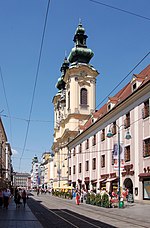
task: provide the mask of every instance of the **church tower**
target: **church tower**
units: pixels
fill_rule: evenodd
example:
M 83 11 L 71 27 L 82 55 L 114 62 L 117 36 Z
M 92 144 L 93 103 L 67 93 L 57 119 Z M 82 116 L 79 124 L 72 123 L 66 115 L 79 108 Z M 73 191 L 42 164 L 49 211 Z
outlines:
M 72 139 L 77 136 L 80 132 L 80 126 L 84 124 L 88 119 L 93 111 L 95 110 L 96 104 L 96 79 L 98 72 L 89 63 L 94 54 L 92 50 L 87 47 L 86 42 L 88 37 L 85 33 L 85 29 L 83 27 L 81 23 L 79 23 L 74 36 L 74 46 L 69 54 L 68 58 L 65 58 L 60 70 L 61 72 L 61 76 L 58 80 L 56 86 L 58 90 L 57 94 L 53 97 L 54 111 L 54 142 L 52 148 L 54 155 L 54 177 L 53 184 L 54 188 L 64 186 L 68 181 L 68 176 L 67 155 L 68 157 L 67 143 Z

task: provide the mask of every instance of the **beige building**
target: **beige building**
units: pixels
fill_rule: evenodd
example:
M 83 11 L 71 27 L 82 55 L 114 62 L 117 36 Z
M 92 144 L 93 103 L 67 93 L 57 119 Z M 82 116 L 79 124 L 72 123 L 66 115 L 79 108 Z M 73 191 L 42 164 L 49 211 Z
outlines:
M 11 157 L 12 153 L 10 144 L 7 141 L 7 137 L 2 121 L 0 117 L 0 187 L 10 187 L 12 179 L 12 164 Z
M 50 168 L 51 166 L 51 161 L 52 159 L 50 155 L 50 152 L 46 152 L 42 154 L 42 160 L 40 166 L 40 172 L 41 170 L 40 177 L 40 186 L 45 189 L 52 188 L 53 179 L 51 177 L 51 172 Z
M 54 142 L 52 148 L 55 155 L 54 158 L 54 172 L 53 187 L 63 187 L 68 184 L 68 152 L 67 145 L 69 141 L 77 136 L 80 130 L 78 125 L 83 125 L 87 121 L 91 114 L 95 109 L 96 78 L 98 73 L 89 63 L 91 58 L 93 57 L 93 53 L 91 49 L 87 48 L 86 42 L 87 36 L 84 29 L 80 23 L 76 30 L 74 37 L 74 47 L 71 51 L 67 61 L 66 57 L 64 61 L 61 68 L 61 76 L 58 80 L 57 85 L 58 93 L 53 97 L 54 111 Z

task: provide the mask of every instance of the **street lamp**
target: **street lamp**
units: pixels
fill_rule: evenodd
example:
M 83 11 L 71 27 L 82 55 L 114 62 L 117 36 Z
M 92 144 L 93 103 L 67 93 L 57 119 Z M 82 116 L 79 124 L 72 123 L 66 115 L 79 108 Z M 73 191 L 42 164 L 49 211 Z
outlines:
M 121 169 L 120 164 L 120 150 L 121 152 L 120 147 L 120 129 L 122 126 L 123 125 L 119 126 L 116 124 L 116 125 L 118 129 L 118 197 L 119 209 L 120 207 L 121 192 L 120 189 L 120 167 Z M 128 129 L 125 137 L 125 139 L 131 139 L 131 136 Z M 108 134 L 107 132 L 107 137 L 109 138 L 113 137 L 113 134 L 109 128 Z

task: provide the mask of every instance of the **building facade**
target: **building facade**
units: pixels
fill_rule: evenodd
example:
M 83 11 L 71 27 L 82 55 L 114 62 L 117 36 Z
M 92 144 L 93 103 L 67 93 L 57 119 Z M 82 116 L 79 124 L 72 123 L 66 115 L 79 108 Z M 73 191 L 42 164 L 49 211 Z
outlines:
M 11 159 L 12 153 L 10 144 L 7 141 L 7 137 L 2 121 L 0 117 L 0 187 L 10 187 L 12 183 L 12 169 L 13 171 L 12 165 L 12 161 Z
M 29 183 L 30 178 L 30 174 L 28 173 L 21 173 L 18 172 L 14 173 L 14 186 L 13 184 L 14 188 L 17 187 L 23 189 L 30 189 L 31 183 Z
M 38 161 L 38 156 L 37 158 L 36 154 L 32 160 L 32 164 L 31 175 L 31 189 L 37 189 L 39 187 L 40 183 L 40 163 Z
M 59 187 L 63 187 L 68 184 L 68 150 L 67 145 L 70 140 L 77 136 L 80 130 L 78 125 L 85 123 L 95 108 L 95 98 L 96 78 L 98 73 L 93 66 L 89 64 L 90 61 L 93 56 L 93 53 L 91 49 L 87 48 L 86 42 L 87 36 L 83 27 L 81 23 L 77 27 L 74 37 L 74 47 L 69 54 L 68 59 L 66 57 L 61 67 L 61 76 L 58 80 L 56 86 L 58 90 L 57 94 L 53 97 L 54 111 L 54 142 L 52 148 L 54 155 L 54 168 L 53 175 L 54 173 L 53 184 L 53 188 Z
M 99 188 L 104 188 L 108 191 L 118 191 L 118 181 L 120 181 L 121 192 L 123 188 L 127 188 L 135 200 L 150 200 L 150 64 L 143 71 L 138 74 L 134 74 L 131 81 L 121 90 L 117 94 L 112 97 L 109 97 L 107 103 L 103 105 L 100 109 L 93 113 L 92 117 L 87 121 L 85 125 L 81 127 L 82 132 L 75 137 L 72 141 L 68 143 L 69 155 L 69 181 L 73 187 L 81 189 L 82 188 L 96 191 Z M 118 146 L 120 148 L 120 152 L 118 155 Z

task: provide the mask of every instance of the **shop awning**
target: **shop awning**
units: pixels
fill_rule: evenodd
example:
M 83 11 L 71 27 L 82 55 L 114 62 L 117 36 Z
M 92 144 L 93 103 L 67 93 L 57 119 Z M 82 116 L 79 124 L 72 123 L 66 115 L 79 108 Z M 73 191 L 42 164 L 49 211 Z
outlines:
M 91 184 L 95 184 L 99 181 L 96 180 L 91 182 L 93 183 Z
M 140 172 L 139 177 L 150 177 L 150 173 L 141 173 Z
M 106 178 L 102 178 L 104 179 L 99 179 L 99 182 L 102 182 L 106 180 Z
M 112 182 L 119 179 L 117 178 L 119 177 L 115 177 L 113 178 L 109 178 L 105 181 L 108 182 Z

